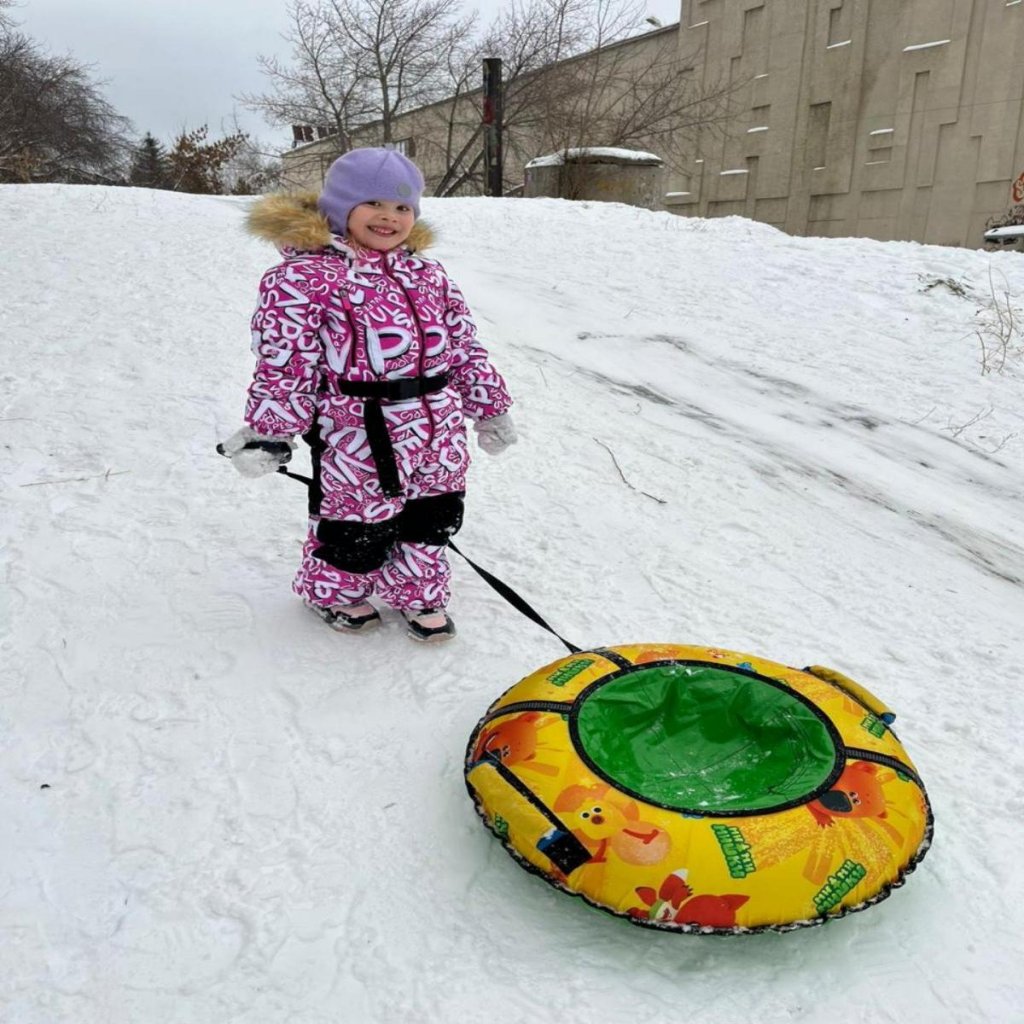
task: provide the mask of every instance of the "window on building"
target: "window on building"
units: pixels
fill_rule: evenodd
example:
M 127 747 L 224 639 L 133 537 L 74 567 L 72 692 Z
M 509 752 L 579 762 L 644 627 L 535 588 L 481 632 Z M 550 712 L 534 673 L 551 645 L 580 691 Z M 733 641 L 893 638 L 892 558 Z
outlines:
M 758 74 L 767 70 L 768 50 L 768 37 L 765 7 L 763 6 L 749 8 L 744 13 L 742 31 L 741 50 L 743 63 L 748 74 Z
M 829 25 L 828 46 L 838 46 L 851 41 L 851 19 L 847 4 L 840 0 L 838 4 L 829 10 Z
M 293 125 L 293 147 L 329 137 L 337 133 L 337 129 L 330 125 Z
M 408 137 L 402 139 L 396 140 L 391 144 L 392 148 L 405 156 L 412 158 L 415 156 L 415 142 L 413 138 Z
M 764 34 L 764 17 L 765 11 L 763 3 L 760 7 L 753 7 L 744 11 L 742 43 L 744 53 L 763 44 Z
M 890 162 L 892 157 L 894 128 L 880 128 L 872 130 L 868 135 L 866 164 L 872 165 Z
M 806 146 L 807 166 L 812 169 L 822 168 L 826 166 L 831 113 L 831 102 L 825 102 L 811 105 L 808 126 Z
M 901 20 L 908 33 L 907 43 L 913 46 L 942 41 L 951 38 L 953 31 L 955 8 L 959 5 L 953 0 L 910 0 L 903 5 L 907 10 L 901 12 Z

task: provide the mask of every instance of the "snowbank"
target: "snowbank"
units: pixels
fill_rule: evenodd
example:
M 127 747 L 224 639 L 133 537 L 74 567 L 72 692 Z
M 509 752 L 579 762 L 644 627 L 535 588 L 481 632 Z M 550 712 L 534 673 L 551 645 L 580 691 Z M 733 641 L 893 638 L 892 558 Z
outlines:
M 1019 300 L 1024 286 L 1020 257 L 904 244 L 795 238 L 739 218 L 700 222 L 609 204 L 487 199 L 424 200 L 442 259 L 462 286 L 514 394 L 522 441 L 499 460 L 476 458 L 460 546 L 527 596 L 560 632 L 581 645 L 652 641 L 712 643 L 793 664 L 829 663 L 865 683 L 899 712 L 896 728 L 926 783 L 938 817 L 934 849 L 906 887 L 876 909 L 807 933 L 714 943 L 646 932 L 606 918 L 524 874 L 478 824 L 460 776 L 465 739 L 490 700 L 523 675 L 560 655 L 560 646 L 457 564 L 454 607 L 461 639 L 438 650 L 412 646 L 391 617 L 376 637 L 338 637 L 300 607 L 287 589 L 303 533 L 303 490 L 285 479 L 239 480 L 212 447 L 238 425 L 249 368 L 248 321 L 258 276 L 276 255 L 241 232 L 245 200 L 85 187 L 0 187 L 0 223 L 9 256 L 0 267 L 4 345 L 0 463 L 3 671 L 0 675 L 0 999 L 12 1024 L 303 1024 L 439 1022 L 498 1015 L 507 1022 L 862 1022 L 1011 1021 L 1019 1015 L 1019 878 L 1024 546 L 1024 385 L 1018 361 L 1005 374 L 980 374 L 976 316 L 993 277 Z

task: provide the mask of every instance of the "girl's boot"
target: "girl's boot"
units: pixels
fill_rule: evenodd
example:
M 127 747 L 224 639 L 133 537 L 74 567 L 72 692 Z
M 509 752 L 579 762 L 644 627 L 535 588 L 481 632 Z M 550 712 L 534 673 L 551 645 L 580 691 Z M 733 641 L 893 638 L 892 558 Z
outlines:
M 406 622 L 408 633 L 413 639 L 424 642 L 435 642 L 450 639 L 456 635 L 456 629 L 453 621 L 443 608 L 437 609 L 405 609 L 401 611 Z
M 356 633 L 369 631 L 381 623 L 380 613 L 366 601 L 350 605 L 338 605 L 330 607 L 319 606 L 307 601 L 306 605 L 320 617 L 333 629 L 340 632 Z

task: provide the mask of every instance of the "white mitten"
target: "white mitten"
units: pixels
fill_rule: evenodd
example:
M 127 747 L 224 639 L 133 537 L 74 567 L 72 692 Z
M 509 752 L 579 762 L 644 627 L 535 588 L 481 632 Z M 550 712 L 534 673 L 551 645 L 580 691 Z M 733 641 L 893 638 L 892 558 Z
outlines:
M 237 431 L 217 447 L 218 452 L 230 459 L 234 468 L 244 477 L 253 478 L 273 472 L 290 461 L 292 452 L 297 445 L 289 438 L 273 438 L 260 435 L 246 425 Z
M 518 440 L 518 435 L 510 415 L 505 413 L 488 419 L 477 421 L 475 425 L 479 446 L 490 455 L 498 455 Z

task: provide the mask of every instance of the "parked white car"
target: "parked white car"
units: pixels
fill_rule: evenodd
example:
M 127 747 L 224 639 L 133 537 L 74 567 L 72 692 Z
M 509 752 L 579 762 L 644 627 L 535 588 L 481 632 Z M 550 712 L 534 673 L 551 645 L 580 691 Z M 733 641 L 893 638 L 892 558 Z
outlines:
M 1024 225 L 1012 225 L 1008 226 L 992 228 L 985 231 L 984 236 L 984 249 L 991 251 L 1011 249 L 1010 250 L 1024 251 Z

